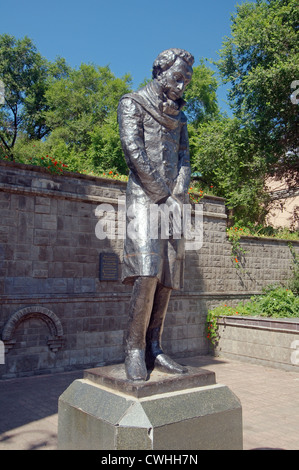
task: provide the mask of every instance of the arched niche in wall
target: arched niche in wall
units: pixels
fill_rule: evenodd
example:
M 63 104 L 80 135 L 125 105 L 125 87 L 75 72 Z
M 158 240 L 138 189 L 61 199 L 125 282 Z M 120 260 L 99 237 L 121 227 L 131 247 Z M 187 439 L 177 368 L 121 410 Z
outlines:
M 50 336 L 47 342 L 48 346 L 52 352 L 56 352 L 63 347 L 64 343 L 63 336 L 63 328 L 60 320 L 54 312 L 46 308 L 38 306 L 31 306 L 19 310 L 10 316 L 4 327 L 2 334 L 2 340 L 5 346 L 7 352 L 13 347 L 16 341 L 14 338 L 14 334 L 21 322 L 34 318 L 39 320 L 46 324 L 49 330 Z

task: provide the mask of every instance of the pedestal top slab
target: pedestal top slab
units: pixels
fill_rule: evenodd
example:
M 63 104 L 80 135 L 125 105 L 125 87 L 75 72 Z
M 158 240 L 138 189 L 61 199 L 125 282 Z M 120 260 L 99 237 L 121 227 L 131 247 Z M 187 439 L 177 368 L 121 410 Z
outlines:
M 211 385 L 216 384 L 215 372 L 196 367 L 187 366 L 188 372 L 184 374 L 168 374 L 154 369 L 150 374 L 148 380 L 135 382 L 128 380 L 126 376 L 124 364 L 115 364 L 117 365 L 106 366 L 90 369 L 84 371 L 84 379 L 88 379 L 94 383 L 105 386 L 116 391 L 138 398 L 142 398 L 164 393 L 179 391 L 186 389 Z

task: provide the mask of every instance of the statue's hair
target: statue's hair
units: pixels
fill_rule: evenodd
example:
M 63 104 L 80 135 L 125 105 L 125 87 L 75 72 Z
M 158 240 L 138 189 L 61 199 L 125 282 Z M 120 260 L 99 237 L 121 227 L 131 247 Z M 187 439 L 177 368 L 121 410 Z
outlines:
M 153 64 L 152 77 L 155 78 L 162 72 L 170 68 L 178 58 L 183 59 L 191 68 L 194 63 L 194 57 L 188 52 L 182 49 L 172 48 L 161 52 L 155 60 Z

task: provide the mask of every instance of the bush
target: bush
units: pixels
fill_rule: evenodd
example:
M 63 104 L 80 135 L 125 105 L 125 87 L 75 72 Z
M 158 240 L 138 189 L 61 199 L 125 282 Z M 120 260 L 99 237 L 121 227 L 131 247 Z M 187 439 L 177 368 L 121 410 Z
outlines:
M 283 318 L 299 317 L 299 296 L 294 293 L 291 289 L 286 289 L 285 287 L 269 286 L 264 292 L 264 294 L 252 297 L 246 304 L 239 303 L 236 308 L 224 305 L 208 311 L 206 326 L 207 338 L 215 345 L 218 340 L 218 320 L 219 316 L 230 316 L 234 315 L 247 316 Z

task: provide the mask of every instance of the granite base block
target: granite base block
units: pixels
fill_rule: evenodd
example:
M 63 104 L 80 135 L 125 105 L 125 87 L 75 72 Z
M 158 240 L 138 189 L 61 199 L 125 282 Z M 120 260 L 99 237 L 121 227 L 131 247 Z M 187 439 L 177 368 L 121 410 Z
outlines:
M 188 373 L 183 375 L 171 375 L 153 370 L 149 380 L 136 384 L 126 380 L 123 364 L 121 365 L 98 368 L 86 371 L 83 379 L 74 381 L 59 399 L 58 424 L 58 450 L 241 450 L 243 445 L 242 432 L 242 408 L 238 399 L 227 386 L 216 383 L 214 373 L 200 368 L 188 367 Z

